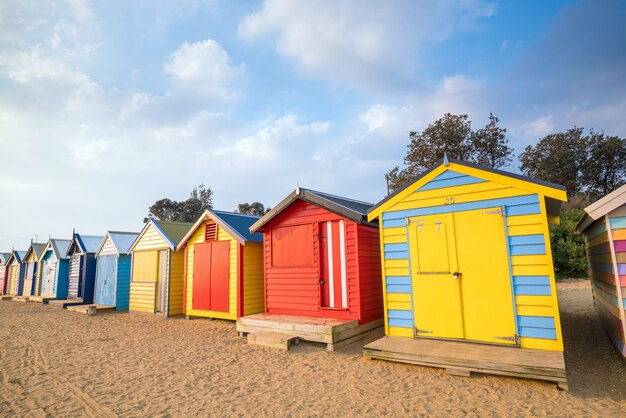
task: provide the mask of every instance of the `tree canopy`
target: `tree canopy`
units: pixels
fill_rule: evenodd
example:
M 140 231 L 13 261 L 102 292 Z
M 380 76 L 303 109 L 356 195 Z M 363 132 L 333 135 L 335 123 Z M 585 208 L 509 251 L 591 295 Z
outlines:
M 483 128 L 473 132 L 467 114 L 455 115 L 447 113 L 442 117 L 420 132 L 414 131 L 410 132 L 410 141 L 404 161 L 405 167 L 395 166 L 385 174 L 389 194 L 400 188 L 411 179 L 438 162 L 442 160 L 445 154 L 452 158 L 477 163 L 493 168 L 499 168 L 511 162 L 512 149 L 508 145 L 505 129 L 498 126 L 499 119 L 490 113 L 488 124 Z
M 143 218 L 146 223 L 150 217 L 158 220 L 167 221 L 195 222 L 205 210 L 213 208 L 213 192 L 210 188 L 206 188 L 203 183 L 194 188 L 187 199 L 183 201 L 175 201 L 168 198 L 157 200 L 154 204 L 149 207 L 149 214 L 147 218 Z
M 238 208 L 237 208 L 236 212 L 244 214 L 262 216 L 272 208 L 265 208 L 261 202 L 255 202 L 249 203 L 245 202 L 247 203 L 242 203 L 238 204 Z

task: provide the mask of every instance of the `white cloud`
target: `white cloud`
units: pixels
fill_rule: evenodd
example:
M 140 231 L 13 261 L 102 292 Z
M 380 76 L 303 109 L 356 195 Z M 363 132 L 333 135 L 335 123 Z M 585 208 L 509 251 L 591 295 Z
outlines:
M 510 130 L 512 134 L 521 140 L 522 145 L 534 144 L 540 139 L 553 132 L 556 126 L 552 116 L 543 116 L 545 117 L 540 117 L 529 122 L 521 123 L 516 127 L 514 127 Z
M 89 171 L 96 170 L 99 168 L 102 155 L 110 146 L 110 142 L 103 140 L 98 140 L 84 143 L 83 139 L 74 143 L 71 148 L 74 158 L 73 160 L 79 169 Z
M 442 41 L 459 28 L 467 29 L 475 19 L 493 14 L 493 4 L 478 0 L 458 1 L 427 1 L 403 0 L 382 2 L 377 0 L 340 0 L 331 2 L 320 0 L 297 2 L 286 0 L 266 0 L 261 10 L 245 17 L 239 26 L 240 37 L 251 40 L 270 34 L 276 34 L 276 48 L 279 54 L 294 60 L 303 72 L 332 82 L 369 89 L 383 87 L 388 88 L 402 79 L 402 84 L 411 78 L 420 51 L 428 45 Z
M 171 86 L 171 95 L 199 96 L 207 100 L 213 100 L 226 102 L 237 98 L 237 93 L 233 90 L 236 82 L 240 80 L 246 70 L 243 64 L 234 66 L 229 64 L 229 58 L 226 52 L 219 43 L 211 39 L 194 43 L 185 43 L 170 56 L 164 67 L 165 71 L 170 76 Z

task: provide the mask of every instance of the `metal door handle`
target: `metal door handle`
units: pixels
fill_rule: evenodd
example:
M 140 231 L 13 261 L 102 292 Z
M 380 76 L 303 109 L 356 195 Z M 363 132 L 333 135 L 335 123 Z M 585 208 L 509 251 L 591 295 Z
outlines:
M 322 285 L 326 282 L 322 279 L 320 279 L 319 283 Z
M 457 279 L 461 278 L 462 274 L 459 272 L 454 272 L 453 275 L 453 279 Z

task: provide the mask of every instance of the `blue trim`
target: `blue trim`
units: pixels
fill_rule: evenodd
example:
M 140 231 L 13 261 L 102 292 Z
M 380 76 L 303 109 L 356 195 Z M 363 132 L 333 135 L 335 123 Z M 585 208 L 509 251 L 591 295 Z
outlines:
M 386 284 L 389 285 L 410 285 L 411 283 L 411 278 L 408 276 L 387 276 L 386 279 Z
M 387 284 L 386 287 L 386 292 L 389 293 L 396 293 L 411 294 L 412 289 L 410 285 L 397 285 Z
M 616 217 L 614 218 L 609 218 L 610 224 L 611 229 L 622 229 L 626 228 L 626 217 Z
M 465 176 L 467 175 L 451 170 L 447 169 L 439 175 L 432 179 L 431 181 L 440 180 L 446 180 Z
M 404 243 L 385 244 L 384 247 L 384 251 L 387 252 L 404 251 L 408 251 L 409 249 L 408 243 Z
M 556 340 L 556 330 L 554 329 L 537 328 L 531 327 L 520 327 L 520 336 L 523 337 L 536 338 L 545 339 Z
M 544 235 L 542 234 L 536 234 L 532 235 L 512 236 L 508 239 L 509 245 L 528 245 L 545 244 Z
M 405 310 L 394 310 L 390 309 L 389 308 L 388 313 L 389 318 L 402 319 L 413 319 L 413 315 L 411 311 Z
M 413 320 L 411 319 L 406 319 L 388 318 L 388 325 L 391 326 L 406 328 L 413 328 Z
M 546 254 L 546 248 L 544 244 L 538 245 L 516 245 L 510 246 L 510 254 L 514 256 L 517 255 L 541 255 Z
M 408 261 L 409 256 L 409 252 L 407 251 L 404 251 L 400 252 L 385 252 L 383 257 L 387 260 L 407 259 Z
M 534 204 L 538 204 L 539 200 L 537 194 L 529 195 L 514 197 L 478 201 L 456 204 L 435 206 L 424 208 L 403 210 L 390 212 L 386 212 L 382 214 L 383 222 L 383 228 L 391 227 L 388 221 L 401 221 L 398 223 L 394 223 L 393 227 L 406 225 L 404 219 L 408 217 L 422 216 L 434 214 L 451 213 L 479 209 L 494 208 L 492 207 Z
M 454 177 L 442 178 L 440 179 L 441 175 L 435 178 L 415 191 L 424 191 L 452 187 L 465 185 L 486 182 L 486 180 L 481 179 L 477 178 L 467 175 L 460 174 Z
M 536 204 L 529 204 L 509 206 L 506 207 L 506 216 L 515 216 L 535 214 L 540 214 L 541 212 L 540 206 L 537 202 Z
M 519 316 L 518 319 L 519 325 L 522 327 L 545 328 L 546 329 L 555 329 L 555 322 L 553 317 L 533 316 Z
M 533 285 L 550 286 L 550 281 L 549 276 L 513 276 L 515 286 L 516 285 Z
M 551 296 L 551 290 L 550 286 L 528 285 L 515 285 L 514 290 L 516 295 L 544 296 Z

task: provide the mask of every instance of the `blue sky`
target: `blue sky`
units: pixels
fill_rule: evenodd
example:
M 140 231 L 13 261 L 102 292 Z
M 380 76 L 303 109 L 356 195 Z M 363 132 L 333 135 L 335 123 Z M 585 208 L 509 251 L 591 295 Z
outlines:
M 626 137 L 626 3 L 618 1 L 384 1 L 367 0 L 251 1 L 190 0 L 168 1 L 8 1 L 0 2 L 0 181 L 1 193 L 0 249 L 25 248 L 32 237 L 68 237 L 74 227 L 84 234 L 104 234 L 106 230 L 139 230 L 149 205 L 159 198 L 185 199 L 195 184 L 203 183 L 214 190 L 215 209 L 234 210 L 239 202 L 260 201 L 272 207 L 297 185 L 373 202 L 385 197 L 384 171 L 403 161 L 410 130 L 421 130 L 447 112 L 468 114 L 475 128 L 485 124 L 490 111 L 499 117 L 517 154 L 549 133 L 579 125 Z

